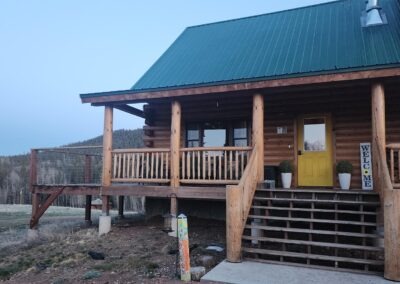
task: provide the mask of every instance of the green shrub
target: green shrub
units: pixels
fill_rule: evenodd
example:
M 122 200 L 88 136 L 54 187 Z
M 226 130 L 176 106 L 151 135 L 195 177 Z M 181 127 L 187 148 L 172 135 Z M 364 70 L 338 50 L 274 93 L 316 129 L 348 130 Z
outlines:
M 350 162 L 346 160 L 341 160 L 343 161 L 339 161 L 336 166 L 336 170 L 338 174 L 343 173 L 347 173 L 351 174 L 353 170 L 353 166 Z
M 293 173 L 294 169 L 294 167 L 291 161 L 287 160 L 282 161 L 279 165 L 279 169 L 281 173 Z

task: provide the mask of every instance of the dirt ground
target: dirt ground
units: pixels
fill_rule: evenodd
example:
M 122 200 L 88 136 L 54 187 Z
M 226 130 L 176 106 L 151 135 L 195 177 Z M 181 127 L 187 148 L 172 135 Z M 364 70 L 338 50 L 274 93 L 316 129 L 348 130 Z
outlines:
M 38 240 L 22 247 L 9 247 L 0 251 L 0 281 L 7 283 L 52 283 L 56 284 L 69 283 L 180 283 L 177 279 L 177 239 L 169 236 L 162 231 L 163 219 L 157 218 L 147 221 L 139 215 L 117 221 L 112 227 L 112 231 L 105 236 L 98 237 L 97 225 L 59 236 L 50 240 Z M 189 218 L 189 242 L 191 249 L 191 265 L 196 266 L 200 264 L 200 257 L 206 255 L 213 256 L 215 260 L 214 266 L 225 258 L 225 251 L 219 252 L 206 250 L 207 246 L 215 244 L 225 248 L 225 222 Z M 95 260 L 87 253 L 94 252 L 104 254 L 104 260 Z

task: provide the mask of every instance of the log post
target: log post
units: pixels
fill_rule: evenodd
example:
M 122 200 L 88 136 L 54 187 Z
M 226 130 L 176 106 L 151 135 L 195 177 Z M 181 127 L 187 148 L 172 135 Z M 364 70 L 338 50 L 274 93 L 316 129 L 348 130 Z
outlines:
M 91 156 L 89 155 L 85 155 L 84 177 L 84 179 L 85 184 L 90 184 L 91 182 Z M 90 225 L 92 224 L 91 217 L 91 208 L 92 196 L 90 195 L 86 195 L 85 212 L 85 220 L 86 224 Z
M 175 193 L 180 183 L 179 177 L 180 155 L 180 150 L 181 128 L 181 104 L 177 101 L 173 101 L 171 105 L 171 138 L 170 142 L 171 152 L 170 157 L 171 155 L 171 180 L 170 184 L 173 189 Z M 177 212 L 177 202 L 175 194 L 171 199 L 171 214 L 176 216 Z
M 253 97 L 253 107 L 252 140 L 252 144 L 253 148 L 257 147 L 258 157 L 258 165 L 260 174 L 258 182 L 262 182 L 264 179 L 264 97 L 260 94 L 255 94 Z
M 242 240 L 241 242 L 242 234 L 242 216 L 241 199 L 242 199 L 240 187 L 235 185 L 236 186 L 227 186 L 226 195 L 226 224 L 227 232 L 226 230 L 227 250 L 227 261 L 235 263 L 241 262 L 241 248 Z
M 111 172 L 112 166 L 112 146 L 113 124 L 113 108 L 110 106 L 105 106 L 104 119 L 103 142 L 103 166 L 102 187 L 106 187 L 111 185 L 111 180 L 112 176 Z M 109 196 L 104 196 L 103 194 L 102 199 L 102 214 L 109 216 Z
M 379 170 L 379 165 L 380 159 L 377 157 L 383 157 L 386 161 L 386 140 L 385 113 L 385 102 L 384 89 L 382 84 L 377 83 L 372 85 L 371 109 L 372 127 L 372 148 L 373 178 L 374 190 L 378 192 L 383 200 L 383 195 L 382 188 L 380 188 L 381 184 Z
M 384 278 L 394 281 L 400 281 L 400 248 L 399 244 L 400 234 L 400 190 L 394 189 L 390 177 L 386 157 L 385 99 L 384 88 L 382 84 L 377 83 L 372 85 L 372 141 L 374 188 L 380 194 L 381 202 L 381 216 L 383 216 L 384 232 Z

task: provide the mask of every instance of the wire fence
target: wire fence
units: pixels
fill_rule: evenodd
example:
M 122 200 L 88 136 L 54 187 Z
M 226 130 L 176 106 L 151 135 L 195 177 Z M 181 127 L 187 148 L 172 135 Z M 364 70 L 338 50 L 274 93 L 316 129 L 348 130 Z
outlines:
M 95 184 L 101 184 L 102 176 L 102 165 L 103 161 L 102 150 L 102 146 L 88 146 L 86 147 L 68 147 L 58 148 L 38 149 L 36 162 L 37 180 L 37 185 L 62 185 Z

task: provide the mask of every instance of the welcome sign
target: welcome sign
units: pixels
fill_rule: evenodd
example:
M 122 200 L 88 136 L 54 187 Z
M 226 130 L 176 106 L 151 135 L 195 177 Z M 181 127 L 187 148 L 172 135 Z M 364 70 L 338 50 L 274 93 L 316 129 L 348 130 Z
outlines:
M 371 153 L 371 143 L 360 143 L 360 155 L 361 169 L 362 185 L 362 189 L 365 190 L 372 190 L 373 188 L 372 168 Z

